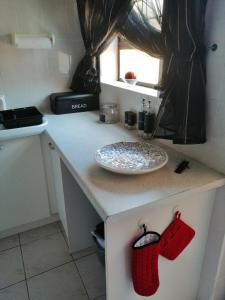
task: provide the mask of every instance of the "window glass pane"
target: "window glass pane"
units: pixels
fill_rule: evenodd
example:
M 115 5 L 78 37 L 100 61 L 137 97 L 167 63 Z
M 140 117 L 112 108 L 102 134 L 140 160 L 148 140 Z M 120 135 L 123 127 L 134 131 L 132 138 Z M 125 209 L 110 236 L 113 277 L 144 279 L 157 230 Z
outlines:
M 144 14 L 146 18 L 153 27 L 158 30 L 161 31 L 162 16 L 163 4 L 163 0 L 137 0 L 134 8 L 138 9 Z
M 156 58 L 154 58 L 143 52 L 138 50 L 132 49 L 123 49 L 125 50 L 120 50 L 120 78 L 124 79 L 125 75 L 128 71 L 130 71 L 134 72 L 137 77 L 137 80 L 140 82 L 153 84 L 157 84 L 159 80 L 159 76 L 160 60 Z

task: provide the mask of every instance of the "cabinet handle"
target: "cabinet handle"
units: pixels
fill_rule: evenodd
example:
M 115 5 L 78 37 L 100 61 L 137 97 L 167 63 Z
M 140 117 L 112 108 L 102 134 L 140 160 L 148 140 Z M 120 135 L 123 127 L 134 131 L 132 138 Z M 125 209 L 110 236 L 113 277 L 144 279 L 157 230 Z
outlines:
M 55 147 L 54 146 L 51 142 L 49 143 L 48 144 L 51 150 L 55 150 Z

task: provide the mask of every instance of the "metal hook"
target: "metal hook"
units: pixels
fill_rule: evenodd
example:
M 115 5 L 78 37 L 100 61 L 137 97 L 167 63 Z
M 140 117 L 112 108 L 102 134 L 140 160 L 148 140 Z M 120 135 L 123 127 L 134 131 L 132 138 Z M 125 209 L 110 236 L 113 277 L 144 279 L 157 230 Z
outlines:
M 177 205 L 173 207 L 172 211 L 175 215 L 176 212 L 180 210 L 178 205 Z
M 209 45 L 209 49 L 213 50 L 211 51 L 216 51 L 218 49 L 218 45 L 215 43 L 213 44 L 210 46 Z
M 147 229 L 147 224 L 149 224 L 150 223 L 148 218 L 144 217 L 140 219 L 139 219 L 137 223 L 138 227 L 141 229 L 145 228 L 144 227 L 144 225 Z
M 146 224 L 143 224 L 144 233 L 145 235 L 147 231 L 147 227 Z

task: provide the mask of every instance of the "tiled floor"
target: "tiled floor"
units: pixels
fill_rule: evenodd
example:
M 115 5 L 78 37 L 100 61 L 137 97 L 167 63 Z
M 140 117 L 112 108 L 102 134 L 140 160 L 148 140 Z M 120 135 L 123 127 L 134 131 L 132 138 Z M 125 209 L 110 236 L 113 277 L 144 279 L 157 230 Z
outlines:
M 68 251 L 68 248 L 58 223 L 54 223 L 7 238 L 0 240 L 0 300 L 96 300 L 105 300 L 105 272 L 98 259 L 94 248 L 84 250 L 70 255 Z

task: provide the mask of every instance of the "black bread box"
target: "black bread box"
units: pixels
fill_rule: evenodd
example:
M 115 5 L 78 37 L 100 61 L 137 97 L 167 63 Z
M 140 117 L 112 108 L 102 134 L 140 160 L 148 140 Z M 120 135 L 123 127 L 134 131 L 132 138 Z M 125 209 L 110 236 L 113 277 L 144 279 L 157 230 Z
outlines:
M 62 114 L 79 112 L 90 111 L 98 110 L 99 108 L 99 98 L 97 95 L 85 93 L 65 92 L 63 93 L 55 93 L 50 95 L 50 103 L 52 112 L 56 114 Z

